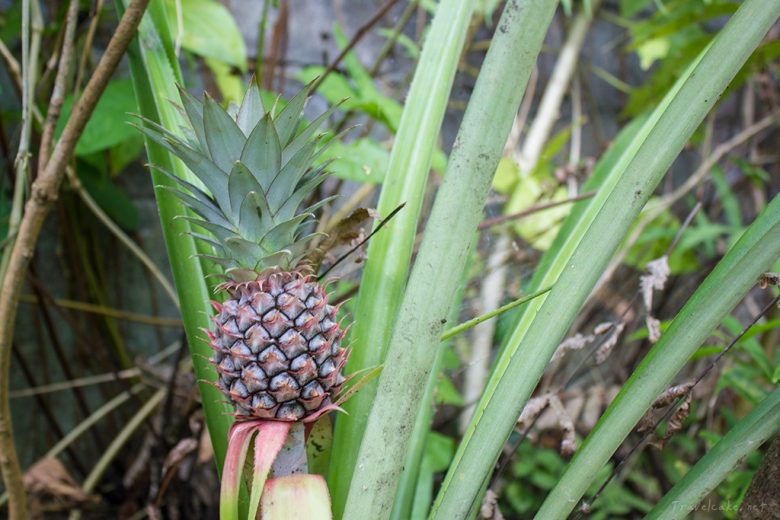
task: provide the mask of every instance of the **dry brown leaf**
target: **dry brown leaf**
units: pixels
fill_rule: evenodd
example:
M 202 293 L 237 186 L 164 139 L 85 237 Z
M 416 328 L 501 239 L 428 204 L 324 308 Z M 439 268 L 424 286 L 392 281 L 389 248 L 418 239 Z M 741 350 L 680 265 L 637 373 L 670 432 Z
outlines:
M 690 406 L 692 398 L 692 393 L 686 393 L 682 403 L 670 418 L 667 424 L 667 429 L 663 437 L 659 441 L 653 444 L 659 449 L 662 449 L 667 441 L 676 433 L 682 429 L 683 423 L 690 413 Z
M 189 437 L 180 440 L 171 450 L 168 454 L 163 464 L 162 471 L 163 474 L 167 474 L 170 469 L 175 467 L 184 460 L 187 456 L 198 448 L 198 442 L 195 438 Z
M 479 517 L 482 520 L 505 520 L 498 506 L 498 496 L 492 489 L 488 489 L 481 505 Z
M 566 339 L 558 346 L 551 360 L 551 364 L 560 360 L 567 352 L 582 349 L 595 340 L 594 335 L 585 335 L 578 333 L 573 336 Z
M 772 272 L 767 272 L 760 275 L 759 280 L 759 287 L 762 289 L 766 289 L 769 285 L 780 286 L 780 274 Z
M 30 494 L 43 495 L 70 502 L 82 503 L 92 499 L 85 494 L 68 472 L 64 465 L 56 458 L 48 457 L 39 460 L 25 472 L 23 479 L 25 488 Z
M 661 449 L 669 438 L 682 428 L 682 424 L 689 414 L 692 396 L 690 390 L 694 384 L 690 382 L 670 387 L 666 390 L 656 399 L 651 407 L 645 414 L 639 422 L 636 429 L 639 433 L 649 430 L 655 426 L 654 411 L 672 404 L 676 400 L 682 396 L 684 399 L 680 406 L 671 416 L 667 424 L 667 429 L 663 437 L 651 444 Z
M 549 402 L 550 396 L 549 393 L 542 396 L 534 397 L 527 402 L 520 415 L 517 421 L 517 427 L 523 430 L 527 429 L 546 408 Z
M 551 395 L 549 401 L 549 405 L 555 414 L 557 419 L 558 424 L 562 433 L 562 438 L 560 446 L 560 454 L 564 457 L 570 457 L 576 450 L 575 426 L 572 419 L 564 407 L 561 401 L 557 395 Z
M 625 323 L 621 322 L 609 328 L 612 330 L 609 338 L 600 345 L 595 354 L 595 360 L 596 364 L 601 364 L 606 360 L 614 347 L 617 343 L 625 327 Z M 598 334 L 595 328 L 594 333 Z M 607 332 L 605 330 L 602 334 Z
M 207 428 L 204 427 L 201 433 L 197 461 L 199 465 L 204 464 L 213 460 L 214 454 L 213 446 L 211 442 L 211 439 L 208 433 Z
M 663 289 L 670 273 L 670 269 L 668 263 L 668 257 L 665 255 L 648 263 L 646 267 L 649 274 L 640 277 L 640 286 L 646 310 L 647 310 L 646 323 L 648 330 L 648 336 L 651 343 L 656 343 L 660 337 L 660 321 L 652 315 L 653 291 Z
M 337 261 L 342 256 L 358 245 L 370 232 L 374 221 L 378 216 L 375 210 L 366 208 L 358 208 L 333 228 L 319 245 L 311 251 L 301 263 L 312 267 L 314 272 L 318 272 L 322 269 L 326 269 Z M 353 253 L 349 259 L 339 264 L 339 274 L 331 273 L 331 276 L 343 275 L 344 271 L 359 265 L 365 258 L 363 248 Z

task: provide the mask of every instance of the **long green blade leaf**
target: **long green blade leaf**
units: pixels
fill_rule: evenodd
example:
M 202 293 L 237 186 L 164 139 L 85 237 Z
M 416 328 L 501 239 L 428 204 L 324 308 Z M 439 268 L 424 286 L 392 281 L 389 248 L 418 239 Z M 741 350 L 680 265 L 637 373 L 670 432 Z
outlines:
M 209 317 L 212 311 L 209 305 L 210 293 L 205 281 L 206 272 L 195 254 L 199 252 L 187 220 L 175 217 L 187 214 L 184 206 L 173 192 L 178 184 L 157 169 L 152 169 L 152 176 L 162 227 L 172 271 L 180 302 L 182 317 L 206 418 L 207 425 L 216 457 L 217 467 L 221 470 L 226 452 L 228 431 L 232 422 L 232 409 L 225 403 L 224 396 L 211 383 L 215 378 L 213 367 L 208 362 L 211 352 L 200 329 L 210 327 Z M 184 121 L 170 101 L 178 99 L 176 85 L 180 80 L 177 63 L 166 49 L 171 48 L 163 2 L 152 2 L 138 30 L 138 37 L 130 46 L 128 54 L 133 84 L 140 111 L 143 116 L 169 129 L 178 129 Z M 203 186 L 179 160 L 175 159 L 159 144 L 147 139 L 146 146 L 149 162 L 158 166 L 197 186 Z M 117 2 L 118 9 L 122 8 L 122 2 Z
M 422 51 L 406 102 L 393 148 L 378 207 L 379 215 L 386 216 L 403 202 L 407 205 L 385 228 L 372 239 L 367 252 L 368 258 L 357 298 L 353 350 L 347 369 L 352 373 L 382 364 L 390 337 L 391 329 L 405 288 L 418 220 L 431 161 L 474 4 L 472 0 L 444 0 L 439 3 Z M 375 396 L 377 384 L 368 385 L 344 406 L 349 415 L 339 415 L 336 425 L 329 477 L 335 517 L 341 517 L 370 408 Z
M 504 145 L 557 3 L 553 0 L 509 2 L 506 6 L 459 130 L 444 179 L 437 195 L 427 227 L 393 331 L 388 354 L 379 383 L 378 394 L 382 399 L 375 400 L 361 445 L 344 515 L 345 519 L 383 519 L 390 515 L 395 491 L 422 394 L 437 352 L 442 329 L 459 282 L 474 233 L 483 215 L 484 203 Z

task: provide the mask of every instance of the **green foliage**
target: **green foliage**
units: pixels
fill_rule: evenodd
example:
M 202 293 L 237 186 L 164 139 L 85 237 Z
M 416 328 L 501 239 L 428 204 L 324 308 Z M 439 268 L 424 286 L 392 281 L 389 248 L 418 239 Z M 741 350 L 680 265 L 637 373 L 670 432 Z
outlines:
M 545 495 L 552 490 L 563 472 L 566 462 L 556 450 L 538 446 L 538 442 L 533 443 L 526 440 L 519 447 L 508 470 L 506 477 L 507 483 L 502 492 L 503 498 L 501 504 L 506 517 L 519 519 L 532 518 L 541 505 Z M 653 481 L 638 471 L 628 474 L 627 483 L 616 481 L 605 488 L 602 498 L 594 504 L 588 517 L 606 520 L 637 512 L 647 513 L 653 506 L 645 497 L 653 495 Z M 593 477 L 594 485 L 592 491 L 614 470 L 610 464 Z M 645 498 L 639 495 L 631 489 L 633 479 L 638 479 L 637 486 L 643 491 Z
M 624 113 L 628 115 L 634 115 L 642 112 L 650 105 L 657 103 L 663 95 L 667 86 L 675 81 L 684 69 L 709 43 L 716 34 L 704 27 L 707 21 L 733 14 L 739 4 L 723 0 L 671 0 L 663 3 L 663 9 L 658 9 L 650 18 L 637 22 L 629 22 L 631 41 L 626 49 L 638 53 L 642 69 L 648 69 L 657 61 L 662 62 L 646 82 L 631 91 Z M 630 2 L 634 5 L 626 5 L 623 10 L 624 16 L 635 16 L 643 7 L 641 2 Z
M 501 320 L 500 338 L 511 344 L 499 359 L 474 423 L 458 448 L 455 439 L 427 429 L 432 412 L 419 414 L 420 388 L 433 388 L 433 403 L 456 408 L 467 405 L 446 369 L 463 369 L 450 347 L 438 347 L 433 332 L 455 298 L 447 298 L 466 242 L 473 239 L 473 229 L 462 224 L 462 205 L 473 203 L 476 180 L 449 180 L 460 171 L 485 179 L 483 148 L 462 152 L 463 141 L 456 144 L 446 181 L 470 187 L 447 199 L 449 220 L 431 218 L 426 233 L 445 238 L 420 251 L 416 270 L 431 269 L 431 275 L 407 278 L 429 168 L 443 174 L 448 161 L 435 142 L 472 8 L 489 19 L 498 2 L 483 0 L 473 5 L 446 0 L 419 4 L 430 12 L 450 13 L 449 19 L 430 29 L 423 48 L 402 33 L 397 41 L 411 59 L 421 59 L 405 106 L 381 89 L 352 51 L 318 88 L 318 94 L 332 104 L 346 99 L 332 122 L 344 128 L 353 117 L 363 124 L 358 137 L 348 140 L 327 133 L 323 140 L 332 142 L 315 164 L 330 163 L 337 176 L 351 182 L 383 185 L 379 210 L 383 216 L 403 201 L 408 205 L 382 234 L 372 239 L 367 270 L 360 284 L 361 295 L 343 308 L 358 316 L 354 369 L 389 366 L 382 376 L 383 388 L 409 388 L 402 416 L 373 399 L 376 385 L 365 388 L 347 407 L 352 414 L 338 417 L 335 438 L 327 421 L 320 422 L 309 445 L 312 472 L 330 474 L 336 514 L 340 515 L 347 500 L 355 501 L 346 517 L 361 518 L 376 493 L 386 509 L 400 465 L 409 463 L 402 446 L 404 429 L 414 430 L 421 447 L 412 469 L 404 470 L 393 507 L 403 503 L 402 518 L 427 518 L 439 472 L 450 470 L 433 514 L 450 519 L 473 514 L 496 455 L 554 348 L 604 265 L 657 183 L 731 76 L 735 74 L 726 94 L 780 54 L 778 41 L 764 41 L 743 65 L 723 51 L 724 64 L 694 71 L 710 51 L 716 34 L 727 34 L 744 55 L 752 30 L 737 35 L 713 30 L 740 5 L 722 0 L 621 0 L 620 8 L 631 39 L 626 51 L 635 52 L 650 79 L 631 91 L 625 114 L 637 116 L 618 136 L 581 191 L 597 191 L 592 200 L 568 205 L 507 225 L 530 245 L 546 252 L 523 291 L 563 280 L 554 293 Z M 138 229 L 138 211 L 114 177 L 138 157 L 143 141 L 125 122 L 137 111 L 178 133 L 181 118 L 166 107 L 181 80 L 172 51 L 179 42 L 188 61 L 208 66 L 226 104 L 245 94 L 240 74 L 247 71 L 246 49 L 232 14 L 215 0 L 166 0 L 153 6 L 129 55 L 134 80 L 113 80 L 76 148 L 78 177 L 105 212 L 127 230 Z M 676 338 L 693 360 L 715 356 L 742 325 L 727 314 L 718 297 L 735 301 L 748 289 L 747 275 L 758 267 L 745 258 L 730 264 L 736 254 L 766 254 L 759 244 L 745 245 L 754 211 L 732 187 L 734 169 L 713 168 L 707 191 L 716 202 L 713 210 L 699 213 L 682 234 L 669 259 L 672 275 L 692 273 L 715 263 L 725 248 L 731 251 L 718 269 L 736 265 L 742 270 L 728 277 L 717 270 L 679 315 L 660 324 L 665 337 Z M 524 518 L 540 510 L 554 518 L 562 494 L 592 492 L 615 468 L 605 462 L 627 431 L 632 413 L 646 409 L 652 392 L 645 388 L 642 399 L 622 396 L 605 416 L 578 456 L 593 463 L 567 462 L 542 443 L 523 442 L 507 473 L 501 505 L 509 518 Z M 206 326 L 208 287 L 184 219 L 185 211 L 162 187 L 171 179 L 155 173 L 158 200 L 198 377 L 204 384 L 210 376 L 197 326 Z M 738 343 L 719 378 L 715 393 L 760 407 L 780 379 L 780 353 L 766 352 L 763 334 L 779 325 L 776 319 L 753 327 Z M 573 129 L 569 126 L 550 139 L 535 170 L 523 173 L 509 157 L 498 161 L 492 188 L 508 198 L 505 215 L 567 197 L 553 173 Z M 661 493 L 658 481 L 646 482 L 646 459 L 605 488 L 589 517 L 612 518 L 649 512 Z M 741 424 L 729 410 L 720 412 L 721 423 L 693 438 L 678 435 L 660 455 L 665 476 L 673 483 L 684 482 L 701 450 L 729 437 L 720 433 Z M 664 254 L 682 231 L 677 206 L 652 221 L 627 252 L 624 264 L 643 271 L 647 262 Z M 714 490 L 722 500 L 738 505 L 761 458 L 754 452 Z M 224 434 L 231 421 L 225 409 L 202 383 L 204 406 L 219 460 L 225 451 Z M 478 106 L 495 116 L 468 129 L 491 151 L 499 145 L 495 122 L 513 111 L 488 100 Z M 650 354 L 626 388 L 642 377 L 655 381 L 677 372 L 684 361 L 678 351 L 674 368 L 658 367 L 660 355 Z M 729 160 L 758 192 L 766 193 L 767 171 L 737 157 Z M 152 141 L 146 143 L 151 161 L 167 162 L 176 177 L 193 179 L 186 169 Z M 385 352 L 411 333 L 417 341 L 399 355 L 384 360 Z M 0 35 L 15 36 L 10 24 L 19 14 L 14 3 L 0 22 Z M 271 92 L 261 92 L 264 104 L 282 110 L 291 102 Z M 324 72 L 324 67 L 306 67 L 297 77 L 307 83 Z M 563 1 L 564 13 L 589 8 L 589 2 Z M 369 411 L 379 421 L 362 437 Z M 625 343 L 647 338 L 646 328 L 624 339 Z M 337 293 L 350 292 L 355 282 L 337 282 Z M 394 135 L 393 151 L 375 136 Z M 488 79 L 508 83 L 506 68 Z M 336 42 L 343 49 L 348 39 L 335 27 Z M 399 326 L 396 317 L 403 301 L 407 320 Z M 703 347 L 690 337 L 704 337 L 720 324 Z M 394 418 L 389 442 L 383 417 Z M 0 199 L 0 214 L 4 223 L 9 201 Z M 57 136 L 73 102 L 67 99 Z M 433 307 L 438 313 L 432 323 L 422 323 Z M 717 79 L 698 84 L 703 72 Z M 677 205 L 691 208 L 693 197 Z M 377 491 L 379 479 L 390 487 Z M 385 392 L 386 401 L 398 394 Z M 524 50 L 531 36 L 524 34 Z
M 439 5 L 426 39 L 405 104 L 404 115 L 400 119 L 377 209 L 385 217 L 404 202 L 404 209 L 368 244 L 368 259 L 364 270 L 356 303 L 354 344 L 347 370 L 354 371 L 372 368 L 383 363 L 393 326 L 404 292 L 427 179 L 440 129 L 473 7 L 471 2 L 444 0 Z M 333 455 L 329 476 L 335 516 L 342 517 L 358 458 L 358 452 L 376 391 L 376 383 L 365 387 L 344 406 L 350 415 L 340 417 L 336 425 Z M 380 490 L 386 494 L 395 486 Z
M 518 165 L 508 158 L 502 158 L 496 173 L 493 186 L 500 193 L 507 194 L 509 199 L 503 210 L 505 214 L 513 214 L 526 210 L 535 205 L 565 200 L 568 196 L 568 191 L 554 177 L 555 166 L 553 161 L 567 142 L 571 134 L 571 127 L 567 127 L 556 134 L 549 140 L 533 170 L 529 172 L 521 172 Z M 550 247 L 560 228 L 560 224 L 571 210 L 571 205 L 563 205 L 530 215 L 515 222 L 512 227 L 518 235 L 539 250 L 546 250 Z
M 372 139 L 366 138 L 359 138 L 353 141 L 346 143 L 336 140 L 321 154 L 317 162 L 321 164 L 332 160 L 330 168 L 335 176 L 350 181 L 361 183 L 382 184 L 388 166 L 389 158 L 389 151 L 383 146 Z
M 165 0 L 168 16 L 168 23 L 175 41 L 180 41 L 182 48 L 205 58 L 210 58 L 243 71 L 247 71 L 247 58 L 244 40 L 230 11 L 222 4 L 213 0 Z
M 132 84 L 128 78 L 110 81 L 103 95 L 100 99 L 85 129 L 78 142 L 75 152 L 77 156 L 84 156 L 108 149 L 129 140 L 139 142 L 137 133 L 130 125 L 132 118 L 131 114 L 137 111 L 137 106 Z M 58 139 L 72 110 L 73 98 L 71 94 L 65 98 L 55 134 Z
M 381 93 L 367 70 L 360 62 L 354 52 L 349 52 L 343 60 L 346 76 L 337 71 L 330 72 L 318 88 L 318 92 L 331 104 L 342 102 L 342 110 L 362 114 L 384 126 L 393 134 L 397 133 L 400 122 L 402 107 L 398 101 Z M 327 156 L 338 160 L 334 167 L 334 175 L 357 182 L 382 183 L 389 160 L 389 151 L 372 138 L 361 138 L 346 144 L 337 143 Z M 304 84 L 313 81 L 324 73 L 325 67 L 312 66 L 304 68 L 297 76 Z M 431 166 L 435 171 L 443 173 L 446 163 L 446 157 L 437 145 Z M 334 26 L 335 39 L 342 48 L 347 44 L 346 38 L 338 26 Z

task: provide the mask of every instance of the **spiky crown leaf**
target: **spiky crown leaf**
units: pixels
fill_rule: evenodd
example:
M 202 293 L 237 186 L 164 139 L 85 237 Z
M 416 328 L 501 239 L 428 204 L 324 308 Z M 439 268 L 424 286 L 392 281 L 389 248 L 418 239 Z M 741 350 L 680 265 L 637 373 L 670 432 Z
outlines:
M 170 188 L 198 217 L 184 217 L 207 231 L 208 235 L 193 233 L 194 237 L 207 242 L 215 248 L 215 256 L 208 258 L 222 265 L 233 278 L 243 278 L 247 273 L 258 273 L 269 268 L 294 269 L 304 253 L 306 244 L 314 235 L 301 236 L 301 226 L 313 217 L 313 211 L 327 201 L 322 201 L 298 211 L 304 200 L 327 176 L 327 163 L 312 168 L 313 162 L 327 145 L 322 145 L 322 135 L 315 135 L 318 128 L 337 107 L 333 106 L 300 131 L 301 114 L 311 86 L 303 87 L 277 114 L 264 110 L 257 84 L 252 80 L 239 108 L 233 106 L 225 110 L 207 94 L 202 103 L 180 87 L 181 110 L 189 124 L 182 138 L 148 119 L 139 128 L 143 133 L 182 160 L 205 187 L 206 191 L 156 166 L 161 172 L 170 177 L 184 189 Z

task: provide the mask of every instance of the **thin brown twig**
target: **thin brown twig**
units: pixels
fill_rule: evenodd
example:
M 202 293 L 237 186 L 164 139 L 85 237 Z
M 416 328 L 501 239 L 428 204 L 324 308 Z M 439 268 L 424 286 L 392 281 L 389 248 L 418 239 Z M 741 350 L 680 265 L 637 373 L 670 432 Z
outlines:
M 182 321 L 178 318 L 170 318 L 154 316 L 127 311 L 122 310 L 85 302 L 55 298 L 51 300 L 54 305 L 61 308 L 112 317 L 121 320 L 156 326 L 178 328 L 182 326 Z M 21 295 L 20 302 L 33 304 L 38 303 L 38 299 L 31 295 Z
M 68 79 L 73 59 L 74 50 L 75 32 L 77 21 L 79 4 L 79 0 L 71 0 L 66 16 L 64 37 L 59 60 L 59 64 L 42 133 L 41 142 L 39 147 L 38 172 L 43 172 L 49 159 L 50 150 L 52 146 L 56 126 L 65 97 Z
M 27 504 L 20 465 L 14 444 L 9 397 L 9 381 L 12 341 L 19 298 L 23 281 L 45 218 L 55 201 L 68 162 L 89 118 L 135 33 L 150 0 L 131 0 L 80 99 L 74 108 L 44 170 L 40 172 L 32 187 L 32 193 L 25 206 L 26 210 L 14 245 L 0 291 L 0 467 L 9 498 L 8 511 L 10 520 L 22 520 L 27 518 Z
M 549 209 L 566 204 L 573 203 L 593 197 L 596 193 L 592 191 L 562 200 L 536 205 L 522 211 L 516 213 L 489 218 L 482 221 L 478 226 L 478 230 L 483 230 L 506 222 L 523 218 L 537 212 Z
M 287 0 L 281 0 L 277 14 L 277 18 L 272 29 L 268 63 L 266 65 L 264 69 L 263 86 L 266 90 L 272 90 L 273 86 L 272 84 L 277 65 L 279 65 L 283 34 L 285 31 L 289 15 L 289 6 Z
M 71 188 L 76 192 L 86 206 L 94 215 L 144 266 L 151 273 L 174 304 L 178 309 L 179 303 L 178 296 L 173 286 L 145 252 L 115 223 L 95 201 L 81 183 L 73 168 L 67 167 L 66 172 Z
M 21 72 L 21 67 L 18 61 L 11 53 L 2 40 L 0 40 L 0 55 L 5 61 L 12 80 L 12 84 L 19 97 L 22 98 L 23 92 L 23 82 Z M 40 123 L 44 120 L 38 108 L 33 102 L 31 106 L 32 113 L 35 119 Z M 37 28 L 33 30 L 33 34 L 40 32 Z
M 381 66 L 385 59 L 390 53 L 395 46 L 404 28 L 415 11 L 417 2 L 411 0 L 402 13 L 392 30 L 392 34 L 387 40 L 382 48 L 381 48 L 373 65 L 369 71 L 369 75 L 372 77 L 376 77 L 380 70 Z
M 330 73 L 334 71 L 345 57 L 360 40 L 370 31 L 372 27 L 378 23 L 393 6 L 398 0 L 387 0 L 369 20 L 358 29 L 353 37 L 339 54 L 328 66 L 317 79 L 312 87 L 311 91 L 313 94 Z
M 87 31 L 83 44 L 82 50 L 79 61 L 73 90 L 77 95 L 80 90 L 86 68 L 87 60 L 90 54 L 92 43 L 97 27 L 104 0 L 97 0 L 95 6 L 90 24 Z

